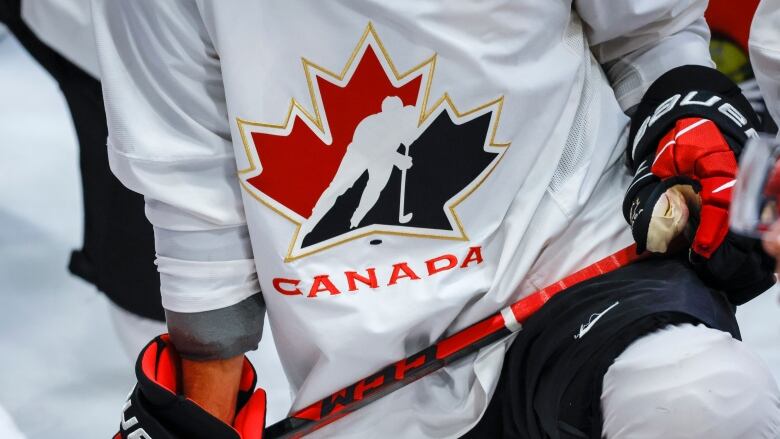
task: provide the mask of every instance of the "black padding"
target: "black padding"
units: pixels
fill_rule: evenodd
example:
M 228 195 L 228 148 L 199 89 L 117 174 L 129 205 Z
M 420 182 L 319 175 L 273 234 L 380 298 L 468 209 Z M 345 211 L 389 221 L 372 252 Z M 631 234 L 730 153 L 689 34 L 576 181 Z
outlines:
M 586 438 L 600 439 L 603 422 L 600 403 L 604 374 L 617 357 L 634 341 L 654 331 L 670 325 L 686 323 L 701 324 L 726 332 L 739 339 L 740 335 L 733 307 L 723 294 L 706 286 L 691 267 L 684 256 L 677 258 L 658 258 L 638 262 L 579 284 L 555 296 L 527 321 L 507 353 L 497 388 L 482 419 L 463 439 L 495 438 L 512 439 L 547 438 L 571 439 Z
M 635 170 L 641 160 L 654 153 L 662 137 L 668 133 L 679 119 L 687 117 L 698 117 L 712 120 L 724 134 L 737 155 L 741 152 L 741 147 L 747 139 L 746 131 L 759 127 L 759 121 L 749 102 L 742 93 L 740 88 L 727 77 L 715 69 L 701 66 L 687 65 L 670 70 L 655 81 L 645 94 L 632 118 L 627 151 L 627 159 L 630 167 Z M 739 124 L 722 111 L 725 105 L 731 105 L 745 120 L 745 124 Z M 687 95 L 696 92 L 693 101 L 706 102 L 712 98 L 718 101 L 710 106 L 700 105 L 681 105 Z M 674 101 L 671 109 L 646 126 L 643 133 L 642 128 L 663 104 Z
M 762 250 L 762 244 L 760 240 L 741 236 L 729 231 L 723 243 L 708 260 L 691 251 L 689 258 L 695 270 L 704 282 L 725 292 L 731 303 L 738 306 L 746 303 L 771 288 L 776 282 L 774 271 L 776 261 Z

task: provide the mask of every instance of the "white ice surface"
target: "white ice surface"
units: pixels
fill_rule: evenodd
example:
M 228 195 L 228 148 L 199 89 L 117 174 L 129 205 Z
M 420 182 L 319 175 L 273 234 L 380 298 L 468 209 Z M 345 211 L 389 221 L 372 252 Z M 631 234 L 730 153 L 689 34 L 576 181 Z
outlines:
M 69 275 L 65 269 L 70 250 L 78 246 L 81 239 L 81 204 L 75 136 L 64 101 L 52 79 L 26 55 L 12 38 L 0 39 L 0 401 L 29 439 L 50 438 L 70 439 L 109 438 L 117 426 L 123 401 L 133 382 L 132 368 L 121 348 L 109 319 L 106 299 L 89 285 Z M 780 309 L 776 289 L 738 311 L 745 341 L 756 349 L 780 380 Z M 250 355 L 260 374 L 260 384 L 269 391 L 269 423 L 282 418 L 290 404 L 286 383 L 269 337 L 265 337 L 260 351 Z M 8 421 L 0 417 L 0 438 L 11 438 L 10 427 Z

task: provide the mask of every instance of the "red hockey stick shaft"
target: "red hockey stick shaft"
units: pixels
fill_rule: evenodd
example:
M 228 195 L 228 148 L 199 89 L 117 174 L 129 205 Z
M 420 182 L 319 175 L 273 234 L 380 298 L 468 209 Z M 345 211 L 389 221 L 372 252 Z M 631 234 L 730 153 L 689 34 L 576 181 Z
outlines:
M 376 400 L 478 350 L 522 329 L 522 324 L 554 295 L 574 285 L 629 264 L 639 258 L 635 245 L 631 245 L 552 284 L 527 296 L 497 313 L 470 326 L 406 358 L 387 366 L 376 373 L 338 391 L 267 428 L 264 434 L 265 439 L 290 438 L 299 438 L 327 425 Z

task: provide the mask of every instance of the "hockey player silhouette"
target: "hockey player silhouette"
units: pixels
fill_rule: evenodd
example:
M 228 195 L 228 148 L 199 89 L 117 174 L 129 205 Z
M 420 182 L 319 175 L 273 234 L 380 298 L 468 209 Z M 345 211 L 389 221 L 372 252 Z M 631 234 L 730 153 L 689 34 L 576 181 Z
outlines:
M 350 220 L 350 228 L 356 228 L 378 200 L 381 192 L 389 181 L 393 168 L 396 167 L 404 173 L 412 166 L 412 160 L 409 156 L 409 146 L 417 139 L 417 112 L 415 106 L 405 106 L 398 96 L 389 96 L 383 100 L 381 112 L 367 116 L 356 127 L 352 141 L 348 146 L 345 154 L 333 179 L 316 203 L 308 220 L 303 224 L 304 236 L 313 229 L 334 205 L 338 197 L 344 194 L 364 173 L 368 171 L 368 181 L 362 193 L 359 203 Z M 398 147 L 402 144 L 405 148 L 406 154 L 398 153 Z M 398 217 L 401 223 L 404 216 L 401 212 Z M 401 198 L 404 198 L 404 188 L 401 187 Z M 410 219 L 411 213 L 405 216 Z

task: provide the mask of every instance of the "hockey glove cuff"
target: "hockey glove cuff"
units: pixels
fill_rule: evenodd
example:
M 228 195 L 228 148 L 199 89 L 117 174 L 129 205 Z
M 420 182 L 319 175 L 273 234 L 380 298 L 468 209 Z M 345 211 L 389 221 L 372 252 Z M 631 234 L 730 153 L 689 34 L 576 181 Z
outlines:
M 124 407 L 119 431 L 113 439 L 139 439 L 143 438 L 168 439 L 262 439 L 265 424 L 266 406 L 266 394 L 261 388 L 255 391 L 256 373 L 248 359 L 244 358 L 244 362 L 237 404 L 237 415 L 232 426 L 226 424 L 208 413 L 191 400 L 179 394 L 181 377 L 179 357 L 166 334 L 153 339 L 142 351 L 136 365 L 138 383 L 132 391 Z

